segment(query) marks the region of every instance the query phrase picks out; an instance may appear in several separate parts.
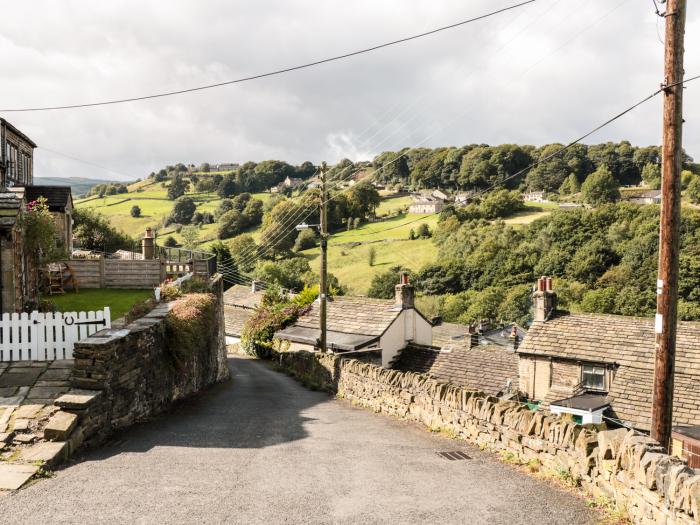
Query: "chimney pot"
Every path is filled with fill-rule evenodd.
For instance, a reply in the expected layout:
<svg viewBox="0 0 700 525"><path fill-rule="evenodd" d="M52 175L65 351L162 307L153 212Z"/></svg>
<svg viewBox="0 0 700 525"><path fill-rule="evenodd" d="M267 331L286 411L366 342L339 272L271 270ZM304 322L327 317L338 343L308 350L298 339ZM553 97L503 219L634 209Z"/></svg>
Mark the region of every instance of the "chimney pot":
<svg viewBox="0 0 700 525"><path fill-rule="evenodd" d="M533 319L534 322L543 322L547 320L552 312L556 309L557 298L556 294L553 290L553 286L551 277L542 276L537 283L537 288L533 295L533 308L534 306Z"/></svg>
<svg viewBox="0 0 700 525"><path fill-rule="evenodd" d="M408 281L408 275L406 272L402 272L400 279L400 283L395 286L395 302L396 306L402 309L410 309L414 308L415 290L413 286Z"/></svg>

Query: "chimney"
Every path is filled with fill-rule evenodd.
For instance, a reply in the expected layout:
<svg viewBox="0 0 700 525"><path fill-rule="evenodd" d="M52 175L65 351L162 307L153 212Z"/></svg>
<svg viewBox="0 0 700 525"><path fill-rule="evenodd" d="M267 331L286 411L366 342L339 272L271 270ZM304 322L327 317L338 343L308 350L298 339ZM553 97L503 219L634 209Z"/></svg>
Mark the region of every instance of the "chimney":
<svg viewBox="0 0 700 525"><path fill-rule="evenodd" d="M151 228L149 226L145 232L142 242L142 254L144 260L150 260L155 258L155 239Z"/></svg>
<svg viewBox="0 0 700 525"><path fill-rule="evenodd" d="M259 284L257 280L252 280L251 285L251 293L255 294L255 293L259 291Z"/></svg>
<svg viewBox="0 0 700 525"><path fill-rule="evenodd" d="M475 325L470 324L468 327L469 343L470 349L479 345L479 332Z"/></svg>
<svg viewBox="0 0 700 525"><path fill-rule="evenodd" d="M400 277L400 283L395 286L395 306L402 309L410 309L414 308L415 288L409 283L408 272L401 272Z"/></svg>
<svg viewBox="0 0 700 525"><path fill-rule="evenodd" d="M510 349L514 352L516 352L520 342L520 336L519 338L517 327L514 325L511 330L511 333L509 337L510 347Z"/></svg>
<svg viewBox="0 0 700 525"><path fill-rule="evenodd" d="M553 290L552 280L551 277L543 276L538 279L533 296L533 308L534 306L533 319L534 322L545 322L556 308L557 300L556 294Z"/></svg>

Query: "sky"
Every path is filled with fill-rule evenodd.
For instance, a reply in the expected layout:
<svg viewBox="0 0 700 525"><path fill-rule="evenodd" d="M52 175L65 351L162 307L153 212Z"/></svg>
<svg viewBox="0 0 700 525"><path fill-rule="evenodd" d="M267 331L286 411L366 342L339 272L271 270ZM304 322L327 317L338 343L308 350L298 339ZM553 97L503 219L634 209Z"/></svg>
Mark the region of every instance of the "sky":
<svg viewBox="0 0 700 525"><path fill-rule="evenodd" d="M280 159L291 163L370 159L379 152L407 147L513 143L537 145L571 141L657 89L663 77L663 21L654 14L652 0L539 0L518 9L432 36L310 69L190 94L110 106L49 112L0 113L36 141L35 177L85 177L115 180L142 178L168 164L238 162ZM0 91L0 108L71 104L145 95L234 79L350 52L464 20L512 4L517 0L352 0L248 0L113 1L107 2L35 0L4 5L0 41L0 61L4 66ZM641 146L661 143L661 96L587 139L587 143L626 140ZM690 155L700 159L700 80L687 86L684 97L684 147ZM687 77L700 74L700 5L689 2L684 63Z"/></svg>

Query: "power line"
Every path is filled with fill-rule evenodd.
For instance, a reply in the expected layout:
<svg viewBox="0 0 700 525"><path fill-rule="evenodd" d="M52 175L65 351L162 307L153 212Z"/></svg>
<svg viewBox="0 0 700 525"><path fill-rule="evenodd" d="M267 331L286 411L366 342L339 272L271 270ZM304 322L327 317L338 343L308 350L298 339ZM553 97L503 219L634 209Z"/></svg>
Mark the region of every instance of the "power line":
<svg viewBox="0 0 700 525"><path fill-rule="evenodd" d="M537 0L527 0L491 12L458 22L399 39L358 50L318 60L312 62L228 81L210 84L184 89L148 95L88 103L38 107L0 109L0 112L31 112L74 109L118 104L159 98L195 92L230 85L236 84L305 69L375 51L421 38L466 25L534 2Z"/></svg>
<svg viewBox="0 0 700 525"><path fill-rule="evenodd" d="M553 153L541 159L539 159L528 166L505 178L496 182L487 188L481 191L478 195L482 195L505 182L521 175L525 173L537 165L558 155L605 127L647 102L665 90L682 84L686 84L695 80L700 79L700 75L698 75L660 88L643 99L619 113L580 137L569 143ZM379 232L390 231L419 221L431 216L440 214L440 212L436 213L425 215L411 221L385 229L379 230ZM358 234L356 236L376 235L378 231Z"/></svg>

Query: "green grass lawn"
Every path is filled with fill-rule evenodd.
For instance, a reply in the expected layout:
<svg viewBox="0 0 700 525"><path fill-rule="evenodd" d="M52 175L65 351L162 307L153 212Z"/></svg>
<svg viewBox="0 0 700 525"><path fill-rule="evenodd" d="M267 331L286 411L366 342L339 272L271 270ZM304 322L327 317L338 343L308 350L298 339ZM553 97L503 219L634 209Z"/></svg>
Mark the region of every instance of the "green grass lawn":
<svg viewBox="0 0 700 525"><path fill-rule="evenodd" d="M401 209L410 206L413 200L412 196L404 196L400 197L392 197L384 198L379 205L376 210L377 216L381 216L397 212Z"/></svg>
<svg viewBox="0 0 700 525"><path fill-rule="evenodd" d="M67 292L63 295L46 296L42 297L52 302L57 306L58 311L65 312L94 311L103 309L105 306L109 306L111 311L111 319L115 320L126 314L131 308L136 303L147 299L153 295L153 290L111 289L81 289L79 293Z"/></svg>
<svg viewBox="0 0 700 525"><path fill-rule="evenodd" d="M518 212L504 219L505 223L517 226L529 224L539 218L544 217L550 214L558 208L558 204L554 203L539 203L537 204L530 204L526 205L526 210Z"/></svg>

